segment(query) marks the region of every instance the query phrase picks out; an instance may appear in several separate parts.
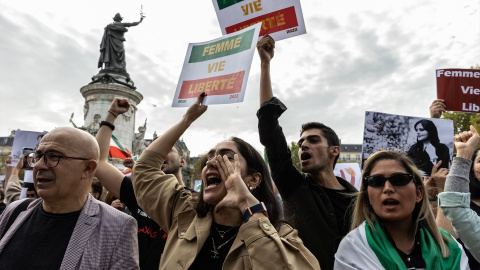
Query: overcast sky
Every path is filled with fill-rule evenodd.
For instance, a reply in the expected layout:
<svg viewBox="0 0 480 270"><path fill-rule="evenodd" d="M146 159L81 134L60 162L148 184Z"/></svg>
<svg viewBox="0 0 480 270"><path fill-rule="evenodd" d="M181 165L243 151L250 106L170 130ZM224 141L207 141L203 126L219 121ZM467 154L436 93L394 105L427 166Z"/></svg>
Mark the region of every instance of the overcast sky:
<svg viewBox="0 0 480 270"><path fill-rule="evenodd" d="M302 7L308 34L278 42L271 69L274 92L289 108L279 120L289 141L298 141L300 124L309 121L322 122L336 130L343 143L362 143L365 110L424 117L428 116L428 108L436 96L435 68L467 68L480 63L480 2L476 0L442 0L364 1L350 0L338 1L302 0ZM142 24L131 28L125 37L127 70L144 98L138 107L136 123L140 125L148 118L146 138L152 138L153 132L161 134L180 119L187 108L172 108L171 104L186 53L188 43L207 41L222 36L212 2L207 0L163 1L106 1L0 0L0 104L2 112L0 123L0 136L6 136L16 129L40 131L68 125L71 113L75 113L74 122L79 126L83 125L83 98L79 90L91 81L92 76L98 73L97 64L103 28L111 22L115 13L120 12L126 22L138 21L141 4L146 17ZM206 113L182 136L194 156L204 152L221 140L234 135L243 138L262 151L258 138L256 112L259 106L258 95L260 63L255 52L244 102L230 105L211 105Z"/></svg>

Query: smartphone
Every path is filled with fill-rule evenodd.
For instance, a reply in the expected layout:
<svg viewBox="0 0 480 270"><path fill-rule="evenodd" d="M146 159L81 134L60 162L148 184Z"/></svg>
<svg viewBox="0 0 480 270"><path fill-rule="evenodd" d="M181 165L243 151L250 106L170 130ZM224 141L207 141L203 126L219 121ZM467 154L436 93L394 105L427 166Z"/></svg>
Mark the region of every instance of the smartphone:
<svg viewBox="0 0 480 270"><path fill-rule="evenodd" d="M30 170L34 169L28 164L27 159L28 154L32 153L33 151L34 153L34 149L32 148L28 148L24 147L23 150L24 159L23 162L23 169Z"/></svg>

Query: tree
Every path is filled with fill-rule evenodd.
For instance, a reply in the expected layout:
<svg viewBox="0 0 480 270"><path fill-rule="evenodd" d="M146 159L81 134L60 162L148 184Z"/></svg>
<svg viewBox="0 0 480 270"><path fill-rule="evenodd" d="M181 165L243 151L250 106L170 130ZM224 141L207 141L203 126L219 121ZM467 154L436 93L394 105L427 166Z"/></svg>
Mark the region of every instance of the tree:
<svg viewBox="0 0 480 270"><path fill-rule="evenodd" d="M300 160L298 155L299 147L297 143L293 141L292 141L289 147L289 148L291 152L291 156L293 164L297 170L301 172L301 165Z"/></svg>
<svg viewBox="0 0 480 270"><path fill-rule="evenodd" d="M442 118L447 119L453 120L454 126L454 133L457 134L463 131L467 131L470 130L470 125L474 125L474 127L478 130L480 122L480 114L461 112L445 112L442 114Z"/></svg>
<svg viewBox="0 0 480 270"><path fill-rule="evenodd" d="M202 179L201 172L202 174L202 159L203 161L206 157L206 154L202 154L198 156L198 160L193 164L190 170L190 174L192 181Z"/></svg>

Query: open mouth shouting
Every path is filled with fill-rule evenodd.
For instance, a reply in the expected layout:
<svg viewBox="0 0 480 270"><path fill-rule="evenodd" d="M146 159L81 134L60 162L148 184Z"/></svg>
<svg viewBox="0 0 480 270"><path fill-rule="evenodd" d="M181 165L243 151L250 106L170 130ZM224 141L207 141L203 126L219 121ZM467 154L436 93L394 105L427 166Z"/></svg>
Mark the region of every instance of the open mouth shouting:
<svg viewBox="0 0 480 270"><path fill-rule="evenodd" d="M222 182L220 176L217 174L211 173L206 175L206 183L205 190L213 189L219 185Z"/></svg>
<svg viewBox="0 0 480 270"><path fill-rule="evenodd" d="M392 198L388 198L383 201L383 205L387 207L388 208L392 208L396 207L399 203L399 201Z"/></svg>
<svg viewBox="0 0 480 270"><path fill-rule="evenodd" d="M306 152L302 152L300 157L301 161L302 164L307 163L312 157L310 153Z"/></svg>

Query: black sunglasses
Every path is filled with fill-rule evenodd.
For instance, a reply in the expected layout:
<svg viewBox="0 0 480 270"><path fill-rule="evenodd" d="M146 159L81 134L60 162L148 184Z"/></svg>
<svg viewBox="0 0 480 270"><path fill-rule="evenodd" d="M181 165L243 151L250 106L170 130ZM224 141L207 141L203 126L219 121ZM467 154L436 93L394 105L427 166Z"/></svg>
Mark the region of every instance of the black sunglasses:
<svg viewBox="0 0 480 270"><path fill-rule="evenodd" d="M367 182L368 186L375 188L379 188L384 187L385 183L387 180L394 186L404 186L408 184L409 182L413 180L413 174L402 173L398 173L396 174L389 176L391 177L386 177L379 175L375 175L365 176L364 178Z"/></svg>

